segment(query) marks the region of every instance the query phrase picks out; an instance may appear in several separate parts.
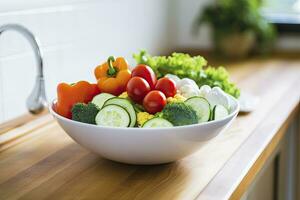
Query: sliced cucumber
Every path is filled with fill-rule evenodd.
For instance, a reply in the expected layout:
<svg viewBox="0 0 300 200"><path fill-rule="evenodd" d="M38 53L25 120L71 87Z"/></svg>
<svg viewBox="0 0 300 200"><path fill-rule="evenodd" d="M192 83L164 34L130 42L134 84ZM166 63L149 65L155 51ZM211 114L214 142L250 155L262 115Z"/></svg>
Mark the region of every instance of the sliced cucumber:
<svg viewBox="0 0 300 200"><path fill-rule="evenodd" d="M153 128L168 127L173 127L173 124L167 120L159 117L154 117L156 118L153 118L147 121L143 124L142 128Z"/></svg>
<svg viewBox="0 0 300 200"><path fill-rule="evenodd" d="M222 119L229 115L229 112L228 111L224 106L220 105L215 105L212 112L213 114L213 115L212 119L215 120Z"/></svg>
<svg viewBox="0 0 300 200"><path fill-rule="evenodd" d="M118 105L111 105L104 106L98 113L96 116L95 121L97 125L112 127L128 127L130 124L130 117L128 112L122 107Z"/></svg>
<svg viewBox="0 0 300 200"><path fill-rule="evenodd" d="M115 97L110 99L109 99L104 103L104 107L105 106L113 104L118 105L124 108L129 114L131 120L130 127L134 127L135 126L137 117L136 114L135 110L133 106L130 102L130 101L124 98Z"/></svg>
<svg viewBox="0 0 300 200"><path fill-rule="evenodd" d="M198 121L199 123L209 121L211 113L210 106L209 102L204 98L202 97L194 96L196 97L192 97L186 100L185 103L193 108L196 112L198 119Z"/></svg>
<svg viewBox="0 0 300 200"><path fill-rule="evenodd" d="M102 93L97 95L92 99L92 103L93 103L100 109L101 109L106 101L111 98L114 98L115 96L111 94L107 93Z"/></svg>

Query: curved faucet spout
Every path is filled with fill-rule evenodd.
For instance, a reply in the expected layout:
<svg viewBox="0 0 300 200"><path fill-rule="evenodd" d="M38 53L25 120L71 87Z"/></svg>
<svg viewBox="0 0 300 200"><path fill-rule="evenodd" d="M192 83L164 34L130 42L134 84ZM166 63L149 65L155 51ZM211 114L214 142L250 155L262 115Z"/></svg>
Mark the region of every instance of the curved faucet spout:
<svg viewBox="0 0 300 200"><path fill-rule="evenodd" d="M37 64L37 74L35 84L33 89L29 97L27 98L26 105L30 113L37 114L43 111L47 105L47 101L45 91L45 87L43 71L43 60L42 53L39 47L39 42L37 38L33 35L33 33L23 26L16 24L7 24L5 25L0 26L0 37L3 32L4 32L8 30L12 30L17 32L24 36L29 42L30 43L35 54L35 56Z"/></svg>

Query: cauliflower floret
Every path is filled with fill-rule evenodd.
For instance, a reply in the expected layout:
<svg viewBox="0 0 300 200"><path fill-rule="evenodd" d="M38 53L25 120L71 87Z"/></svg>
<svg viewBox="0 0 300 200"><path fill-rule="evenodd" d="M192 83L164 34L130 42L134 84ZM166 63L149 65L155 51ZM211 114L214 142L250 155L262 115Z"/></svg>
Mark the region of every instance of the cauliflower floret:
<svg viewBox="0 0 300 200"><path fill-rule="evenodd" d="M121 98L128 98L128 94L126 91L122 93L118 96Z"/></svg>
<svg viewBox="0 0 300 200"><path fill-rule="evenodd" d="M180 90L180 94L186 98L192 97L195 96L199 96L200 92L198 91L200 90L195 88L191 85L184 85L180 87L179 90Z"/></svg>
<svg viewBox="0 0 300 200"><path fill-rule="evenodd" d="M191 79L187 78L182 78L184 79L181 79L179 83L179 87L186 86L184 85L189 85L193 87L195 89L199 89L199 88L195 81Z"/></svg>
<svg viewBox="0 0 300 200"><path fill-rule="evenodd" d="M208 85L205 85L201 86L199 93L200 93L200 96L206 98L207 94L211 91L211 87Z"/></svg>
<svg viewBox="0 0 300 200"><path fill-rule="evenodd" d="M179 94L175 94L175 96L173 97L168 97L167 100L168 103L183 102L187 99L183 96Z"/></svg>
<svg viewBox="0 0 300 200"><path fill-rule="evenodd" d="M176 87L178 87L181 80L178 76L172 74L168 74L164 76L174 81L176 85Z"/></svg>
<svg viewBox="0 0 300 200"><path fill-rule="evenodd" d="M155 117L153 116L155 115L150 114L146 112L138 112L137 115L137 120L138 126L142 126L145 122Z"/></svg>
<svg viewBox="0 0 300 200"><path fill-rule="evenodd" d="M213 106L218 105L218 104L223 106L227 108L228 109L230 109L230 104L228 96L222 89L218 87L213 87L210 92L207 94L205 98L209 101L210 105Z"/></svg>

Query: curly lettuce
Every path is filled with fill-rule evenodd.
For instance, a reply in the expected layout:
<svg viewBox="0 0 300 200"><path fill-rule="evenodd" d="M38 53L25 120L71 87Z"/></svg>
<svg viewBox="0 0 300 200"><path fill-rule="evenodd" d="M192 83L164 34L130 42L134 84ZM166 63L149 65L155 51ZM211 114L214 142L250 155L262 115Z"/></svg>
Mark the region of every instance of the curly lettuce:
<svg viewBox="0 0 300 200"><path fill-rule="evenodd" d="M188 54L180 53L174 53L173 52L171 56L152 56L145 51L146 50L141 50L138 54L134 54L133 56L137 63L140 64L145 64L149 66L153 69L157 76L159 78L169 73L172 74L179 76L180 78L187 77L192 77L197 76L197 72L199 72L207 63L207 62L203 57L199 56L192 57Z"/></svg>
<svg viewBox="0 0 300 200"><path fill-rule="evenodd" d="M212 87L218 86L224 90L227 93L237 98L240 94L240 92L236 85L229 80L229 75L225 68L223 67L214 68L210 66L206 68L207 62L202 56L195 56L193 57L188 54L180 53L174 53L170 56L152 56L145 51L146 50L142 50L138 53L133 55L133 57L138 64L145 64L151 67L154 71L158 78L165 76L167 74L172 74L176 75L181 78L185 78L186 77L194 80L200 88L203 85L208 85Z"/></svg>

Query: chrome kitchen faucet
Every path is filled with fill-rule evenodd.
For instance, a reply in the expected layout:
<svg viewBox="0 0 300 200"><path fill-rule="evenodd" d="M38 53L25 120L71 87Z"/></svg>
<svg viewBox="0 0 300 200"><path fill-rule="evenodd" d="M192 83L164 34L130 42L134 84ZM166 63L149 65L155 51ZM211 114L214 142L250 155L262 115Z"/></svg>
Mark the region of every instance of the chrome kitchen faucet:
<svg viewBox="0 0 300 200"><path fill-rule="evenodd" d="M34 51L37 64L37 74L34 87L30 95L27 99L26 104L28 111L33 114L38 114L42 112L47 106L47 101L45 91L45 87L43 71L43 60L42 53L39 47L39 42L37 38L33 35L33 33L23 26L16 24L8 24L0 26L0 37L3 32L4 32L8 30L13 30L20 33L29 41Z"/></svg>

